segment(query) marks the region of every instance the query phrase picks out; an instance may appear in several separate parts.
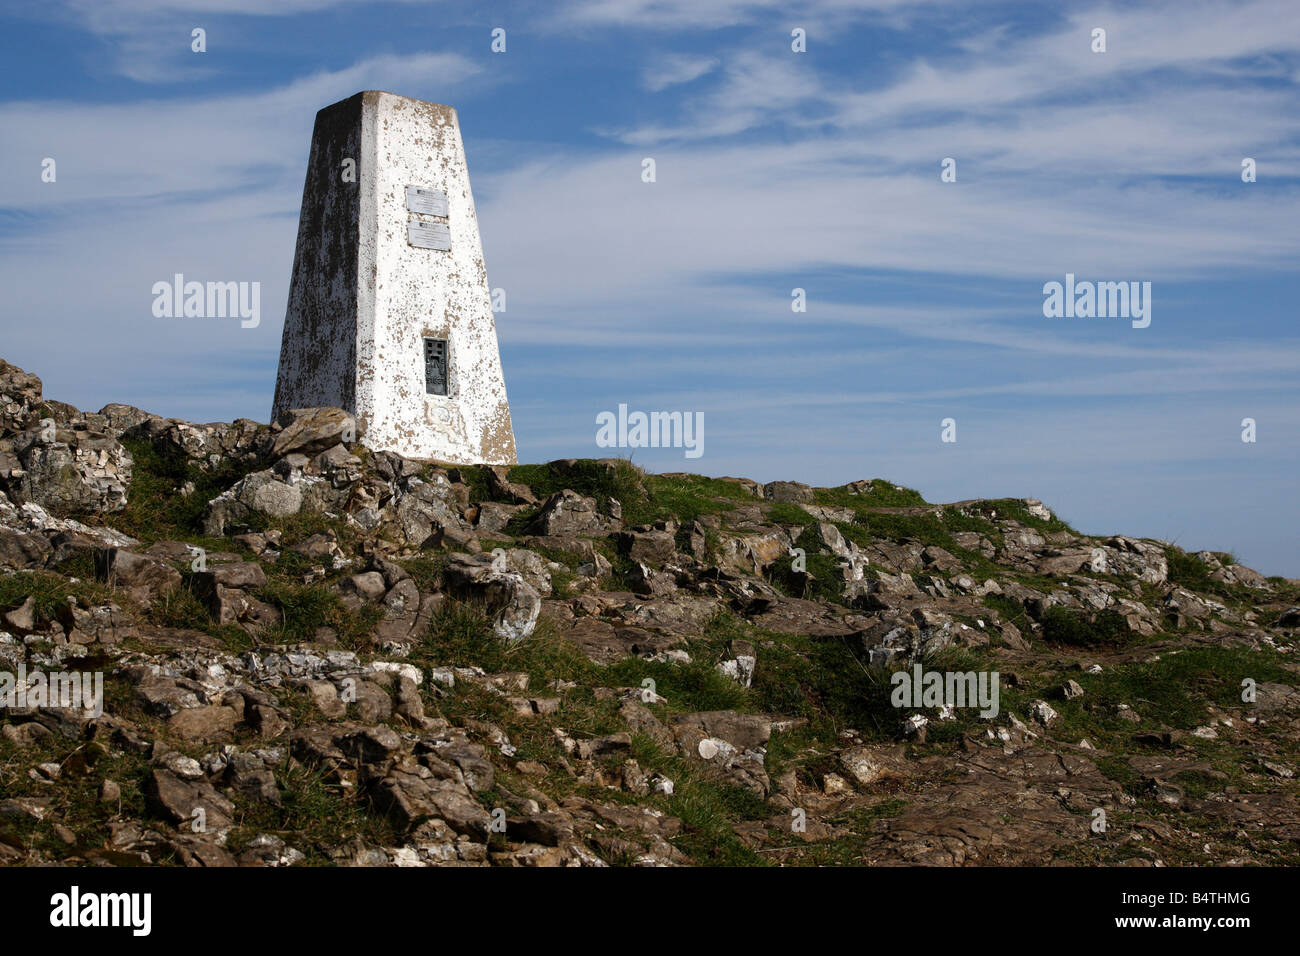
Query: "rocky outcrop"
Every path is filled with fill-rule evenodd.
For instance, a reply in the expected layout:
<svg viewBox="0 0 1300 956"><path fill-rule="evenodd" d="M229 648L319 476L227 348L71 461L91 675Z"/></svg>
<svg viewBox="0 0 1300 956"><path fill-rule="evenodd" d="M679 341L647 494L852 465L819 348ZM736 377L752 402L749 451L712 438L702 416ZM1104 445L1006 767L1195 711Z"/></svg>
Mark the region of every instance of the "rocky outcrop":
<svg viewBox="0 0 1300 956"><path fill-rule="evenodd" d="M294 409L274 423L188 423L117 404L90 414L44 398L38 378L0 361L0 693L23 674L23 696L0 707L0 812L28 827L22 839L0 840L0 864L669 866L726 862L917 864L1300 864L1300 793L1294 788L1300 700L1294 657L1300 622L1300 583L1264 576L1218 551L1187 554L1160 540L1080 535L1034 498L933 504L880 478L828 489L793 482L642 475L625 462L566 460L519 468L448 466L364 449L351 416L337 409ZM100 700L51 698L35 673L100 674ZM976 700L996 674L1001 698ZM1104 834L1091 829L1099 809L1112 823Z"/></svg>
<svg viewBox="0 0 1300 956"><path fill-rule="evenodd" d="M9 497L15 504L35 504L55 515L96 514L122 510L126 505L133 461L129 453L114 437L82 427L60 427L51 419L43 419L37 425L0 442L0 474Z"/></svg>
<svg viewBox="0 0 1300 956"><path fill-rule="evenodd" d="M7 433L20 433L36 425L42 416L42 383L40 378L0 359L0 431Z"/></svg>
<svg viewBox="0 0 1300 956"><path fill-rule="evenodd" d="M492 617L494 633L508 642L523 641L533 632L541 610L541 596L517 571L509 570L504 558L452 554L444 572L449 594L459 599L481 603Z"/></svg>

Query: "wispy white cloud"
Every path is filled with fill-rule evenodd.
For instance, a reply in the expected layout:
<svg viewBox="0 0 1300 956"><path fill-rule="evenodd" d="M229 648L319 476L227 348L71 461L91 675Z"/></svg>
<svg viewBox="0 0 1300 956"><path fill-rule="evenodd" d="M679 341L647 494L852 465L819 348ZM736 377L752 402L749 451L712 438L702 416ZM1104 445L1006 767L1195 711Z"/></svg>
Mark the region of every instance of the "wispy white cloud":
<svg viewBox="0 0 1300 956"><path fill-rule="evenodd" d="M695 28L713 29L774 22L787 33L792 26L811 23L843 25L868 19L879 19L898 24L946 7L971 5L972 0L808 0L793 4L784 0L628 0L570 0L555 7L547 19L554 24L608 27L632 27L645 30L667 31Z"/></svg>
<svg viewBox="0 0 1300 956"><path fill-rule="evenodd" d="M711 3L701 3L696 0L578 0L558 6L551 14L557 23L612 27L634 27L659 30L673 30L691 27L719 28L751 22L757 17L781 9L780 0L717 0Z"/></svg>
<svg viewBox="0 0 1300 956"><path fill-rule="evenodd" d="M276 0L268 3L264 0L57 0L53 5L85 19L89 23L107 29L110 22L121 18L156 16L172 13L228 15L243 15L259 17L285 17L343 6L413 3L426 3L430 0Z"/></svg>
<svg viewBox="0 0 1300 956"><path fill-rule="evenodd" d="M208 52L215 56L223 49L238 49L258 46L257 21L321 14L341 7L427 5L435 0L241 0L52 0L19 15L59 18L71 26L88 32L104 43L109 53L108 70L142 84L174 84L218 76L220 71L203 55L196 55L192 48L192 31L197 28L205 29ZM446 2L443 8L454 12L455 6Z"/></svg>
<svg viewBox="0 0 1300 956"><path fill-rule="evenodd" d="M682 54L667 54L657 58L642 70L641 80L643 87L652 92L659 92L673 86L689 83L711 72L718 65L719 59L713 56Z"/></svg>
<svg viewBox="0 0 1300 956"><path fill-rule="evenodd" d="M263 92L176 99L143 99L124 103L90 104L62 101L0 102L0 206L33 211L72 210L84 215L87 205L162 197L228 193L237 200L253 182L286 176L273 211L295 210L315 111L362 89L397 88L416 96L455 93L472 81L480 86L503 81L500 74L484 75L481 67L460 53L425 53L402 56L381 54L333 71L322 71ZM46 155L57 160L58 182L48 185L32 174Z"/></svg>

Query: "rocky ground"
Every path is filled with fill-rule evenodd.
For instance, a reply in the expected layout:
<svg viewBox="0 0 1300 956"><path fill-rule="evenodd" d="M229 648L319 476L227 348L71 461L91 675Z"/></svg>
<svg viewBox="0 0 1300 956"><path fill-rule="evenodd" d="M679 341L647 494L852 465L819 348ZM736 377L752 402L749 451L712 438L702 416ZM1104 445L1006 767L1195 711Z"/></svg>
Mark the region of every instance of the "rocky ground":
<svg viewBox="0 0 1300 956"><path fill-rule="evenodd" d="M90 414L42 397L39 378L0 362L0 673L102 672L103 714L50 705L0 709L0 863L244 865L1300 864L1298 581L1262 577L1223 553L1188 553L1158 540L1081 536L1034 499L976 500L938 506L883 479L832 488L641 472L623 460L569 460L510 468L448 467L365 450L350 416L333 408L292 412L278 423L187 424L116 404ZM999 714L983 718L975 707L893 707L891 674L920 662L926 670L999 673Z"/></svg>

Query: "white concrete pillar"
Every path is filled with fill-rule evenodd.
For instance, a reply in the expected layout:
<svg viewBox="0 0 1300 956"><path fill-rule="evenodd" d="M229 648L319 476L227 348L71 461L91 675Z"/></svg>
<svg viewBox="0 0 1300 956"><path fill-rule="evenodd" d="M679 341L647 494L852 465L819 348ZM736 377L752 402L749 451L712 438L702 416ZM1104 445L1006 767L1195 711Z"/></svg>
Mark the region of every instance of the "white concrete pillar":
<svg viewBox="0 0 1300 956"><path fill-rule="evenodd" d="M295 407L338 406L358 416L359 440L369 448L451 463L515 464L516 452L480 238L456 111L451 107L369 90L319 111L315 121L272 416Z"/></svg>

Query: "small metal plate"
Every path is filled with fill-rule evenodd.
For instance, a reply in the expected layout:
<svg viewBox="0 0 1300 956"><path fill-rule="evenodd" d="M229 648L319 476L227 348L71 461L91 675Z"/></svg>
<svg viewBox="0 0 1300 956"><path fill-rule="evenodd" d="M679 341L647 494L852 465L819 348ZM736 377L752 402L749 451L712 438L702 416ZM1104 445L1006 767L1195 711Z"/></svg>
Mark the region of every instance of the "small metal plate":
<svg viewBox="0 0 1300 956"><path fill-rule="evenodd" d="M406 205L408 212L440 217L448 217L448 199L446 194L440 190L421 188L409 185L406 189Z"/></svg>
<svg viewBox="0 0 1300 956"><path fill-rule="evenodd" d="M441 251L449 251L451 247L449 226L445 223L426 221L411 216L408 222L408 243L414 247Z"/></svg>
<svg viewBox="0 0 1300 956"><path fill-rule="evenodd" d="M447 341L438 339L427 338L423 339L426 381L426 394L446 396L448 392L448 382Z"/></svg>

